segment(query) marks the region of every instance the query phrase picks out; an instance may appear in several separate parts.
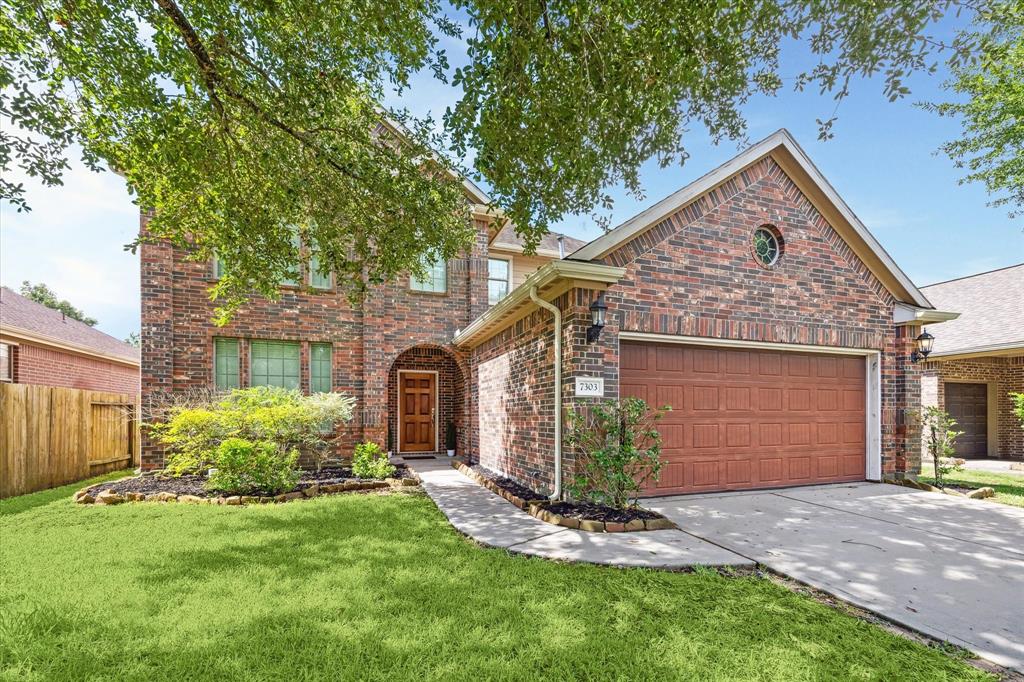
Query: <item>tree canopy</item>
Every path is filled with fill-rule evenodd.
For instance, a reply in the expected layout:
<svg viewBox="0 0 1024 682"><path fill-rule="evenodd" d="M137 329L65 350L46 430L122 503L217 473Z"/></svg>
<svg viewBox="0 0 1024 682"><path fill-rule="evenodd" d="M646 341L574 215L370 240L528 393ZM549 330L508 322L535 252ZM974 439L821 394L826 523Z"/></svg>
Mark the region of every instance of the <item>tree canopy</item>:
<svg viewBox="0 0 1024 682"><path fill-rule="evenodd" d="M850 0L839 4L805 0L731 0L721 3L528 0L511 4L492 0L382 0L372 3L337 0L197 0L186 5L170 0L7 0L0 28L0 114L15 124L0 131L0 162L5 174L16 165L50 185L59 183L70 145L78 143L89 167L109 166L124 175L140 206L153 211L147 238L170 240L199 259L222 257L226 272L211 291L225 315L255 292L272 298L308 249L351 292L423 267L421 257L452 258L471 242L473 233L461 175L488 182L495 202L532 248L552 223L568 213L586 213L611 202L606 190L619 182L639 195L639 166L652 157L667 165L687 159L685 130L703 125L715 139L742 139L746 126L741 107L753 94L777 92L788 74L798 88L813 87L842 99L854 78L882 75L886 97L904 97L906 75L934 68L940 59L961 66L989 40L984 29L959 32L953 41L938 41L927 33L946 13L963 9L981 15L986 0ZM462 89L462 97L437 121L383 105L389 94L405 92L413 74L425 71ZM799 75L781 73L778 47L786 40L803 41L818 61ZM465 38L467 64L452 70L444 46ZM0 196L25 209L23 187L3 178ZM830 135L831 120L823 120L822 135Z"/></svg>
<svg viewBox="0 0 1024 682"><path fill-rule="evenodd" d="M94 326L98 323L97 319L89 317L82 311L65 299L60 299L58 295L44 283L33 284L27 280L22 282L20 289L21 295L37 303L61 312L67 317L80 321L89 326Z"/></svg>

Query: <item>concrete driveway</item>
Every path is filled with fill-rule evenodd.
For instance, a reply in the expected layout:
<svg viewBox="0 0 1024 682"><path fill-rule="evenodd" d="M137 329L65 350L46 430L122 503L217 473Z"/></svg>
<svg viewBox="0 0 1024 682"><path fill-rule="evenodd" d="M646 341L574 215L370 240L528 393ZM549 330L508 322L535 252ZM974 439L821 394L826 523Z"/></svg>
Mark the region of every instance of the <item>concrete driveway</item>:
<svg viewBox="0 0 1024 682"><path fill-rule="evenodd" d="M1024 672L1024 509L882 484L861 483L767 491L667 497L645 500L645 505L673 519L685 531L758 562L774 570L930 636L958 644L997 664Z"/></svg>

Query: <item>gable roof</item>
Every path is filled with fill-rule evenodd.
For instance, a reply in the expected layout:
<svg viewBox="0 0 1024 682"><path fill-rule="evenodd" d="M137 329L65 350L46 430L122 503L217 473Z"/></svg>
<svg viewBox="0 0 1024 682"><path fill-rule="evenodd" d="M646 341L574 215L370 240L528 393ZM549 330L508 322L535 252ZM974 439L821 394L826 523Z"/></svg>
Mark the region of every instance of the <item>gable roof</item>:
<svg viewBox="0 0 1024 682"><path fill-rule="evenodd" d="M132 346L79 321L67 317L62 313L30 300L5 286L0 288L0 332L5 335L49 345L58 346L73 351L106 358L139 366L140 362L140 351Z"/></svg>
<svg viewBox="0 0 1024 682"><path fill-rule="evenodd" d="M747 168L769 156L776 162L874 275L898 300L924 308L933 308L929 301L898 266L828 182L787 130L780 129L707 174L665 198L569 255L574 260L594 260L602 258L619 246L656 225L664 218L690 204Z"/></svg>
<svg viewBox="0 0 1024 682"><path fill-rule="evenodd" d="M586 242L561 233L553 232L548 232L542 238L536 249L537 254L555 257L559 257L559 248L558 243L560 237L563 241L564 253L568 255L584 246ZM491 248L518 252L522 252L524 247L524 241L515 231L514 226L510 221L506 221L502 228L493 238L490 244Z"/></svg>
<svg viewBox="0 0 1024 682"><path fill-rule="evenodd" d="M960 312L959 318L945 322L933 331L935 338L932 354L928 358L967 354L1016 350L1024 349L1024 264L1012 266L922 287L922 290L935 305L943 309Z"/></svg>

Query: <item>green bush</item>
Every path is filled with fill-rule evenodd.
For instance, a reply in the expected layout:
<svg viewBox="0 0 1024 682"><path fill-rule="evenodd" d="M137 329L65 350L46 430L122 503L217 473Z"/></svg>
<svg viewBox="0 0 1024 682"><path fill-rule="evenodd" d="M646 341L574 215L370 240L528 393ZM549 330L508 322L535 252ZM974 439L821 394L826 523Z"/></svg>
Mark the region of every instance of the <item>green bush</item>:
<svg viewBox="0 0 1024 682"><path fill-rule="evenodd" d="M383 479L392 476L396 470L395 466L390 463L387 456L376 443L366 442L356 446L352 461L352 471L358 478L375 479Z"/></svg>
<svg viewBox="0 0 1024 682"><path fill-rule="evenodd" d="M589 414L571 412L567 414L567 441L576 451L577 473L566 487L574 497L621 509L635 503L639 494L650 480L656 480L662 467L659 457L661 438L654 424L671 408L665 407L652 411L644 400L636 398L626 398L619 401L607 401L590 406Z"/></svg>
<svg viewBox="0 0 1024 682"><path fill-rule="evenodd" d="M212 466L217 448L228 438L238 438L253 442L271 442L284 454L296 449L311 456L319 469L324 458L332 450L331 431L325 429L325 424L351 421L355 400L340 393L322 393L306 396L299 391L273 387L254 387L232 391L225 395L206 396L185 400L166 410L166 421L147 425L154 438L166 446L169 454L165 468L170 474L203 473Z"/></svg>
<svg viewBox="0 0 1024 682"><path fill-rule="evenodd" d="M1024 428L1024 393L1011 393L1009 394L1014 405L1013 411L1020 423L1022 428Z"/></svg>
<svg viewBox="0 0 1024 682"><path fill-rule="evenodd" d="M228 438L219 444L214 453L213 464L206 486L207 490L236 494L276 494L290 490L297 484L299 477L297 466L299 452L295 449L283 453L273 441L251 441L239 438Z"/></svg>
<svg viewBox="0 0 1024 682"><path fill-rule="evenodd" d="M945 475L962 469L963 461L955 459L955 441L963 432L954 430L957 423L947 412L935 406L929 406L922 411L922 429L926 447L933 460L935 481L936 485L942 489L945 485Z"/></svg>

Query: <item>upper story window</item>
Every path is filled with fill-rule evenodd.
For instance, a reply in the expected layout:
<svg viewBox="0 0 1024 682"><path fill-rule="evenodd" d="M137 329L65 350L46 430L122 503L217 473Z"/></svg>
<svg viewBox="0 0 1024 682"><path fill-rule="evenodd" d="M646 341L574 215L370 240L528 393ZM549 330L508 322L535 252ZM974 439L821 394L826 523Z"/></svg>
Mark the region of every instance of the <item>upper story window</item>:
<svg viewBox="0 0 1024 682"><path fill-rule="evenodd" d="M508 294L510 289L511 273L511 265L509 260L496 258L488 258L488 301L490 305L494 305Z"/></svg>
<svg viewBox="0 0 1024 682"><path fill-rule="evenodd" d="M300 286L302 282L302 274L297 262L290 272L282 277L280 284L288 286ZM293 228L291 236L291 245L298 253L301 248L301 239L297 229Z"/></svg>
<svg viewBox="0 0 1024 682"><path fill-rule="evenodd" d="M414 273L410 275L410 289L414 291L437 293L445 293L447 290L447 263L442 260L433 261L430 256L424 256L423 261L427 270L421 279Z"/></svg>
<svg viewBox="0 0 1024 682"><path fill-rule="evenodd" d="M10 345L5 343L0 343L0 381L9 382L13 382L13 359Z"/></svg>
<svg viewBox="0 0 1024 682"><path fill-rule="evenodd" d="M775 229L769 226L762 226L754 231L751 246L753 255L759 264L766 268L772 268L778 261L782 251L782 246L781 237Z"/></svg>
<svg viewBox="0 0 1024 682"><path fill-rule="evenodd" d="M330 289L333 285L331 272L323 272L321 263L315 252L311 252L309 260L310 286L316 289Z"/></svg>

